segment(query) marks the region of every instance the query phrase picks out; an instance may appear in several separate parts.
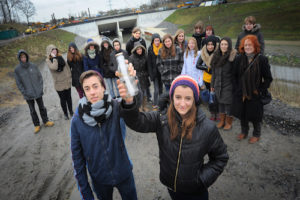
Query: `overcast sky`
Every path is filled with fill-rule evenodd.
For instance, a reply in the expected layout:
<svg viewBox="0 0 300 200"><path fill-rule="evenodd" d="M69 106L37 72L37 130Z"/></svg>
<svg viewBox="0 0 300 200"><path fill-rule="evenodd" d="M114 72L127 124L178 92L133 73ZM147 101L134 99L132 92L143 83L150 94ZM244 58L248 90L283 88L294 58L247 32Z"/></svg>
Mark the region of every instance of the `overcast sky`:
<svg viewBox="0 0 300 200"><path fill-rule="evenodd" d="M69 14L74 15L78 15L82 11L90 9L91 15L96 15L100 11L107 11L110 9L109 5L109 1L111 1L111 5L112 9L117 9L138 7L143 4L148 4L151 0L31 0L35 6L36 10L36 15L31 18L31 21L39 21L43 22L50 21L52 13L55 13L55 17L58 19L63 17L68 18Z"/></svg>

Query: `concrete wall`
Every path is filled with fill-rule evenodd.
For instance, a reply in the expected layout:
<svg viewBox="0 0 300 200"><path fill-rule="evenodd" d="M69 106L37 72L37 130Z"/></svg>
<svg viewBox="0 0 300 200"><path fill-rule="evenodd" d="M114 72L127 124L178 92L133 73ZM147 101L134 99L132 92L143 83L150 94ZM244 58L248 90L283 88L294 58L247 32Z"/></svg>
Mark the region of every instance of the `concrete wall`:
<svg viewBox="0 0 300 200"><path fill-rule="evenodd" d="M88 23L80 24L76 25L67 27L60 28L63 30L74 33L80 36L87 38L91 38L99 35L98 28L98 27L95 22L92 22Z"/></svg>
<svg viewBox="0 0 300 200"><path fill-rule="evenodd" d="M140 28L154 27L161 23L161 22L175 11L176 10L168 10L170 11L165 11L152 13L144 14L139 14L138 17L137 26L142 27Z"/></svg>

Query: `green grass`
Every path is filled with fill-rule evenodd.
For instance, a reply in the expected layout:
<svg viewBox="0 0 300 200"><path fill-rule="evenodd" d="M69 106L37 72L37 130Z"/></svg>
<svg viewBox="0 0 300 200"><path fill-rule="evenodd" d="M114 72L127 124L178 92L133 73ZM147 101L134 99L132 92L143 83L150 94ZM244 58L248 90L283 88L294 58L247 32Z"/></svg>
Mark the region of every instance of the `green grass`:
<svg viewBox="0 0 300 200"><path fill-rule="evenodd" d="M17 23L14 23L10 24L0 24L0 31L8 30L12 28L15 29L21 34L24 32L25 32L25 31L28 27L29 26Z"/></svg>
<svg viewBox="0 0 300 200"><path fill-rule="evenodd" d="M0 68L14 68L19 62L17 58L17 54L19 49L24 49L29 54L31 62L38 63L46 59L46 47L50 44L56 45L59 51L63 53L67 51L69 43L73 41L76 35L59 29L48 31L35 35L30 36L25 38L21 38L14 41L4 46L0 46Z"/></svg>
<svg viewBox="0 0 300 200"><path fill-rule="evenodd" d="M290 66L295 66L299 67L300 65L300 58L295 56L287 55L289 56L283 55L276 55L272 56L268 56L269 60L270 63L274 64Z"/></svg>
<svg viewBox="0 0 300 200"><path fill-rule="evenodd" d="M244 18L251 15L255 16L258 24L261 24L262 28L261 30L266 40L300 40L300 25L299 21L300 17L300 0L271 0L267 1L235 4L225 4L209 7L201 7L186 9L182 9L178 10L168 17L166 21L179 25L179 28L183 28L188 36L194 32L193 26L198 20L202 20L206 26L209 24L213 26L215 30L215 34L221 36L228 36L232 38L237 38L237 35L241 32L241 28L244 23Z"/></svg>

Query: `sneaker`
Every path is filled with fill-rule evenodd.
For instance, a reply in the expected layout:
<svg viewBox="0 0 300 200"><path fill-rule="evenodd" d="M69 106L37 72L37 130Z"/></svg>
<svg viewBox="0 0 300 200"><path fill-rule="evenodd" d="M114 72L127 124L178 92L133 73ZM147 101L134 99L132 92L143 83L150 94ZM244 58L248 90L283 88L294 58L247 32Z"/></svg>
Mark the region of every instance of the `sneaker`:
<svg viewBox="0 0 300 200"><path fill-rule="evenodd" d="M40 126L35 126L34 131L35 134L39 132L41 128Z"/></svg>
<svg viewBox="0 0 300 200"><path fill-rule="evenodd" d="M55 123L51 121L47 121L45 124L46 127L52 127L54 124Z"/></svg>

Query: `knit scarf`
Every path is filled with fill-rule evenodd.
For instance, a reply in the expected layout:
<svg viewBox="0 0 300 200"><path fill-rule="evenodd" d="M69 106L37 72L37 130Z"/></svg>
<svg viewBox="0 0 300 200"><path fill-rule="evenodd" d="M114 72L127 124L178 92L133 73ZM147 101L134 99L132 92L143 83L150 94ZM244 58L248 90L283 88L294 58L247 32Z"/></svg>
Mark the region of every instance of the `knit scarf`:
<svg viewBox="0 0 300 200"><path fill-rule="evenodd" d="M88 51L87 52L90 58L93 59L97 56L96 55L95 49L93 50L88 49Z"/></svg>
<svg viewBox="0 0 300 200"><path fill-rule="evenodd" d="M112 108L111 97L108 93L107 90L104 94L104 95L103 99L93 104L89 102L88 102L86 97L81 98L79 101L78 111L79 115L84 122L85 123L90 126L95 126L98 124L102 125L101 124L105 122L110 116L112 112Z"/></svg>
<svg viewBox="0 0 300 200"><path fill-rule="evenodd" d="M159 50L162 46L162 43L160 43L158 47L153 43L152 45L153 47L153 51L156 56L158 55Z"/></svg>

